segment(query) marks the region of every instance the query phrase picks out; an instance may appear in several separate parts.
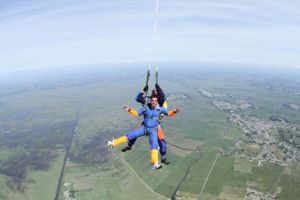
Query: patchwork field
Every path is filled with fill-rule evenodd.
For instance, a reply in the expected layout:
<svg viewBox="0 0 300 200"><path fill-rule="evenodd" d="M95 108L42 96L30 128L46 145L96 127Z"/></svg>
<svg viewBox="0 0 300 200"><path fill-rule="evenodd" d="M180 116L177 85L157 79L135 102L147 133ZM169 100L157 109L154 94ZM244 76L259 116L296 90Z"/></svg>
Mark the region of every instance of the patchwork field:
<svg viewBox="0 0 300 200"><path fill-rule="evenodd" d="M245 134L240 125L229 120L232 113L241 116L252 116L263 121L285 121L296 126L300 125L300 112L287 107L288 104L300 102L300 95L294 91L300 91L300 81L290 74L287 79L279 75L283 72L274 73L233 70L209 70L205 67L198 69L172 71L162 67L160 84L168 96L175 97L168 102L170 108L179 107L182 111L172 118L164 117L163 126L168 144L168 158L172 163L159 170L153 172L149 159L149 142L146 136L138 139L133 149L125 153L121 152L120 148L110 149L105 146L105 140L120 136L135 128L141 123L141 119L134 118L122 110L122 105L128 104L136 108L141 107L134 99L135 95L143 86L145 72L140 69L133 75L129 70L99 69L81 70L72 74L62 74L60 79L46 74L43 79L31 77L23 81L21 86L0 86L0 103L0 199L47 199L62 200L80 199L84 200L103 199L222 199L230 200L243 199L249 189L288 200L299 199L300 165L295 152L295 161L289 161L289 166L281 166L272 162L248 159L259 155L264 149L262 144L251 142L254 133ZM300 151L297 146L300 135L300 131L295 128L294 132L272 130L270 134L275 139L268 150L278 159L286 160L286 155L279 144L283 140L296 152ZM232 111L215 105L214 100L227 103L232 106ZM138 66L129 66L136 70Z"/></svg>

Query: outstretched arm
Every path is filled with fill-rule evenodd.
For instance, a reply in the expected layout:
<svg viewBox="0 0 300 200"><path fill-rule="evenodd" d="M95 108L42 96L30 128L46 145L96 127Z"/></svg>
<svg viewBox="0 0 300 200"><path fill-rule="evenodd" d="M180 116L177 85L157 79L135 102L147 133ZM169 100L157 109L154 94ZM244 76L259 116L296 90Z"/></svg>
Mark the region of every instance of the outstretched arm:
<svg viewBox="0 0 300 200"><path fill-rule="evenodd" d="M124 110L128 111L128 113L135 117L141 116L143 112L143 108L142 108L137 111L131 107L127 105L125 105L123 106Z"/></svg>
<svg viewBox="0 0 300 200"><path fill-rule="evenodd" d="M164 115L166 115L170 117L172 117L176 115L176 113L180 112L180 109L178 108L176 108L168 112L165 108L162 108L161 111Z"/></svg>

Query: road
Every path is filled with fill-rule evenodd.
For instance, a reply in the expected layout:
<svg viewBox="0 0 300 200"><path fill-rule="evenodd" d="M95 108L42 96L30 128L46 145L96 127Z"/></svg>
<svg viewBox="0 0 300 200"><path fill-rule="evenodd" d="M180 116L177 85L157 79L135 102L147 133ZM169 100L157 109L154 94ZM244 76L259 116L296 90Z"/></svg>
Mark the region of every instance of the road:
<svg viewBox="0 0 300 200"><path fill-rule="evenodd" d="M79 121L81 112L82 104L81 104L78 109L76 116L73 123L73 128L72 126L70 137L67 143L65 148L66 150L66 152L63 164L60 175L59 180L57 186L56 193L54 199L54 200L58 200L59 199L60 191L60 187L61 189L63 179L64 171L67 160L73 139L73 138L75 134L75 130Z"/></svg>

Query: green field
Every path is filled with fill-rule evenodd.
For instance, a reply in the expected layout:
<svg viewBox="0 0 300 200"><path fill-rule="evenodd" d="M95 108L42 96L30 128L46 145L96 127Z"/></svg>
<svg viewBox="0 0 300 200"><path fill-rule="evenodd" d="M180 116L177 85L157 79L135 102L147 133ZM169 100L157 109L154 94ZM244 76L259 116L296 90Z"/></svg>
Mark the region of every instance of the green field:
<svg viewBox="0 0 300 200"><path fill-rule="evenodd" d="M80 74L62 74L61 78L47 77L42 81L24 83L19 93L10 87L8 91L1 88L0 101L0 199L24 200L29 199L54 199L62 168L64 167L57 199L64 200L66 192L71 198L84 200L103 199L179 199L183 197L193 199L242 199L248 187L264 193L276 194L281 199L296 200L300 194L300 163L294 163L287 168L265 162L261 167L256 161L251 162L246 159L235 156L235 141L241 140L241 150L257 154L261 149L256 145L247 144L248 137L242 134L238 125L227 120L230 113L214 106L211 99L202 95L196 90L201 88L214 93L223 93L227 95L214 96L214 99L228 101L238 98L247 99L252 104L251 108L235 111L242 115L251 115L263 120L268 120L272 117L283 117L291 123L300 124L300 111L289 109L287 104L300 102L300 96L290 91L283 93L291 87L300 89L300 82L292 77L284 79L277 74L246 72L192 69L185 71L170 71L166 69L161 71L162 77L160 83L167 95L174 93L184 93L189 99L179 99L169 102L169 108L178 107L183 111L173 118L164 118L163 125L167 140L169 144L168 158L172 164L154 172L149 161L149 143L147 137L139 138L132 151L121 153L120 148L108 149L105 145L104 140L120 136L138 126L142 120L129 115L121 109L123 104L128 104L136 108L141 107L133 98L142 87L144 82L144 71L138 69L136 75L124 69L120 71L92 69ZM272 145L272 151L278 156L284 157L278 146ZM68 150L68 158L64 166L64 158ZM276 140L282 139L276 132ZM226 152L234 152L229 157ZM295 136L296 144L299 138Z"/></svg>

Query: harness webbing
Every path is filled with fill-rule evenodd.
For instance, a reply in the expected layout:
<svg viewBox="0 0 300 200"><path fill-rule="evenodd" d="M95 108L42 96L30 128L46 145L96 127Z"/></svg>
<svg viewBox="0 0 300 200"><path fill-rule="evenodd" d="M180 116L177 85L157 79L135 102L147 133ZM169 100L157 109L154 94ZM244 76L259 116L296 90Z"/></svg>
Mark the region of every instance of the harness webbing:
<svg viewBox="0 0 300 200"><path fill-rule="evenodd" d="M156 80L156 84L158 84L158 67L156 65L156 72L155 76Z"/></svg>
<svg viewBox="0 0 300 200"><path fill-rule="evenodd" d="M150 78L150 65L147 72L146 81L146 86L150 85L149 84ZM148 90L143 94L145 95L143 95L145 99L145 104L144 102L143 106L144 108L146 104L147 104L149 96L148 98Z"/></svg>

